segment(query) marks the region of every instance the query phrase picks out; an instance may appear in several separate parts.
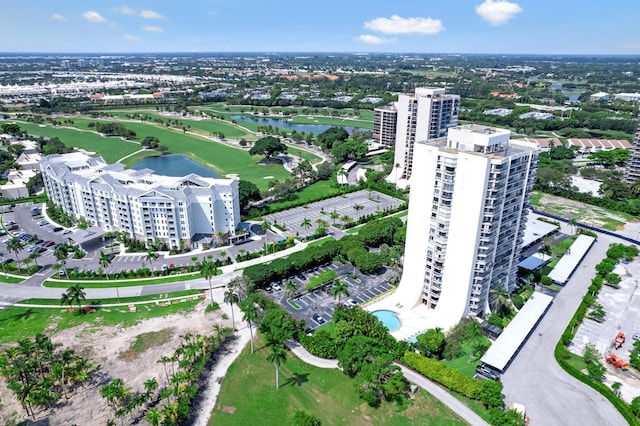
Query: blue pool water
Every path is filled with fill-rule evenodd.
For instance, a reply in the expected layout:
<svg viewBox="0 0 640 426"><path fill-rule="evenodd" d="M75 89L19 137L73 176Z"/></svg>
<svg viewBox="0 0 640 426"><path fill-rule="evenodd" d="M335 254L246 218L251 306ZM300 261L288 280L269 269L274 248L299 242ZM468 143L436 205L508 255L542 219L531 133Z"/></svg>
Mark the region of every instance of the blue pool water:
<svg viewBox="0 0 640 426"><path fill-rule="evenodd" d="M378 318L390 331L394 331L400 328L401 323L398 317L395 312L387 310L376 310L371 313Z"/></svg>

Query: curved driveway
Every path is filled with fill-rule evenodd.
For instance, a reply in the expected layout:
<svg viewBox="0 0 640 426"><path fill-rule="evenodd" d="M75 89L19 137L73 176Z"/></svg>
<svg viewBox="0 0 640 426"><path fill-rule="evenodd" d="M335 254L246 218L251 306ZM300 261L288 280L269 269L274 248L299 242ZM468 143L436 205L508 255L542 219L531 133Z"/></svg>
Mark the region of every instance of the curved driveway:
<svg viewBox="0 0 640 426"><path fill-rule="evenodd" d="M515 402L525 405L528 416L531 420L531 425L559 426L574 425L623 425L628 424L608 400L593 389L583 384L566 373L556 362L554 356L554 349L568 323L574 314L595 273L594 267L605 257L610 243L620 241L600 234L598 239L563 290L559 292L551 307L517 355L502 377L506 402Z"/></svg>

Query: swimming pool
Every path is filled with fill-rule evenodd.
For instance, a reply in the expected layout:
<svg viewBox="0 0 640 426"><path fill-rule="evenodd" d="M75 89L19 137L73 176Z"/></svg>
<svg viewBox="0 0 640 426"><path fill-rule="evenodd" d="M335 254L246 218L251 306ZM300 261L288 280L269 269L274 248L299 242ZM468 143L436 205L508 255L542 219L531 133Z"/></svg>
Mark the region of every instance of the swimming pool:
<svg viewBox="0 0 640 426"><path fill-rule="evenodd" d="M390 331L394 331L401 327L401 322L395 312L387 310L376 310L371 313L378 318Z"/></svg>

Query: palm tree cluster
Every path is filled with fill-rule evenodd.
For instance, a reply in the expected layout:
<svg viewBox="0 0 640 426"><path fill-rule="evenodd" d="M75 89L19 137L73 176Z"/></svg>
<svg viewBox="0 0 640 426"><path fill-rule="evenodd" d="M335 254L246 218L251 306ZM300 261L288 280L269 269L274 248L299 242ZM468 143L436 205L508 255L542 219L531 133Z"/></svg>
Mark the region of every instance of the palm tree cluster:
<svg viewBox="0 0 640 426"><path fill-rule="evenodd" d="M100 394L106 399L109 406L116 410L116 417L121 418L127 415L139 414L139 409L149 403L156 399L156 391L159 385L155 378L148 379L143 384L144 388L144 392L133 394L125 385L124 380L117 378L100 388Z"/></svg>
<svg viewBox="0 0 640 426"><path fill-rule="evenodd" d="M116 405L115 417L122 417L129 414L136 414L132 411L146 404L148 406L143 417L153 426L160 425L169 426L183 423L188 419L193 401L198 391L198 380L202 371L214 352L220 348L231 334L232 330L215 325L212 336L207 336L196 334L186 334L172 356L163 356L158 362L163 364L164 376L162 387L158 384L155 378L145 382L145 392L134 395L124 387L124 381L114 386L116 391L108 393ZM118 395L124 395L124 399L118 399ZM161 389L158 395L156 389Z"/></svg>
<svg viewBox="0 0 640 426"><path fill-rule="evenodd" d="M43 334L38 334L32 339L19 339L17 346L6 347L0 354L0 377L4 378L8 387L14 394L21 404L27 415L35 418L35 407L45 409L53 406L61 399L62 395L68 398L70 393L77 389L80 384L88 379L94 367L88 360L78 355L71 349L62 348L58 349L51 341L49 337Z"/></svg>

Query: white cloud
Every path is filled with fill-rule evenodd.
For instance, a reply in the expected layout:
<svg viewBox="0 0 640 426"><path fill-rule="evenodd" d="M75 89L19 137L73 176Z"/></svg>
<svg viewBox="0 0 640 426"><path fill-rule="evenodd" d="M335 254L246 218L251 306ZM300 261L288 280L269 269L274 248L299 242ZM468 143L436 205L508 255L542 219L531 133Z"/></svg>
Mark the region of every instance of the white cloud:
<svg viewBox="0 0 640 426"><path fill-rule="evenodd" d="M357 36L355 40L365 43L373 45L389 44L394 43L398 40L395 38L388 39L383 37L379 37L374 35L368 34Z"/></svg>
<svg viewBox="0 0 640 426"><path fill-rule="evenodd" d="M483 19L492 25L496 26L505 24L523 10L519 4L510 2L505 0L485 0L483 3L475 7L476 13Z"/></svg>
<svg viewBox="0 0 640 426"><path fill-rule="evenodd" d="M96 23L100 23L108 21L104 17L97 12L93 11L88 11L81 14L81 16L86 20L90 22Z"/></svg>
<svg viewBox="0 0 640 426"><path fill-rule="evenodd" d="M66 17L60 14L56 13L55 13L51 15L51 19L57 20L60 21L66 21L67 19Z"/></svg>
<svg viewBox="0 0 640 426"><path fill-rule="evenodd" d="M150 10L141 10L139 14L139 16L144 18L151 19L165 19L165 17L157 12Z"/></svg>
<svg viewBox="0 0 640 426"><path fill-rule="evenodd" d="M125 39L132 41L137 41L142 40L138 37L130 34L124 34L122 37Z"/></svg>
<svg viewBox="0 0 640 426"><path fill-rule="evenodd" d="M142 27L143 32L144 31L151 32L164 32L164 29L160 27L156 26L148 25L146 25Z"/></svg>
<svg viewBox="0 0 640 426"><path fill-rule="evenodd" d="M137 13L135 10L125 5L118 8L116 8L116 11L123 14L132 15L136 15Z"/></svg>
<svg viewBox="0 0 640 426"><path fill-rule="evenodd" d="M370 30L380 32L387 34L437 34L445 29L441 20L437 19L417 17L407 18L403 18L394 14L391 18L376 18L370 21L365 22L364 27Z"/></svg>

